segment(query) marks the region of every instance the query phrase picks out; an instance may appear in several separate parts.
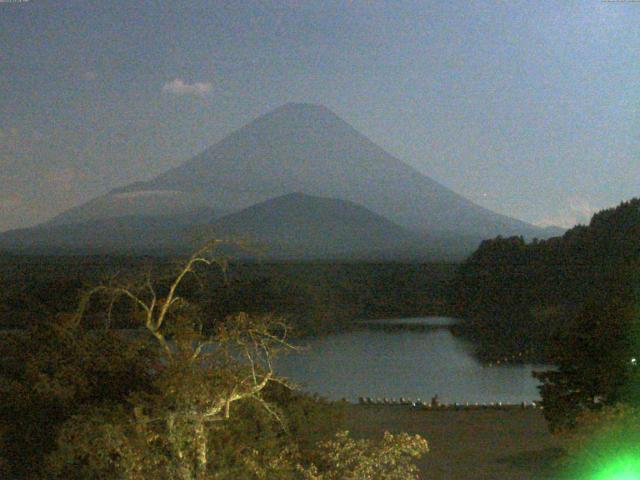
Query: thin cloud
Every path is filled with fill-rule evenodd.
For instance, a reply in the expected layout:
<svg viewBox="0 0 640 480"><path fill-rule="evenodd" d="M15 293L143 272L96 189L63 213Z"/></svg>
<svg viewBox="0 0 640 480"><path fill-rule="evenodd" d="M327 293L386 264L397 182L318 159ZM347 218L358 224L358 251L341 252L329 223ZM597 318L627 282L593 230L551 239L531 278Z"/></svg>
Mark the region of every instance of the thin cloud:
<svg viewBox="0 0 640 480"><path fill-rule="evenodd" d="M171 94L181 96L190 95L203 97L210 93L213 87L212 83L206 83L196 82L192 84L189 84L179 78L177 78L172 81L164 84L162 88L163 93Z"/></svg>

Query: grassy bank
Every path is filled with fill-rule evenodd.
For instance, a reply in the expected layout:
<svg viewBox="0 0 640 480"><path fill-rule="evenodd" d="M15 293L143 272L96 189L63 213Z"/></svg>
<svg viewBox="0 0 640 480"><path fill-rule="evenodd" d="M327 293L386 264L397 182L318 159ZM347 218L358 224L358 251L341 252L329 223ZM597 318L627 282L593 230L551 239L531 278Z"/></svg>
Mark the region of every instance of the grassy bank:
<svg viewBox="0 0 640 480"><path fill-rule="evenodd" d="M402 407L346 405L345 425L354 435L369 438L377 437L384 431L395 433L404 431L424 436L429 442L430 451L419 463L422 473L421 478L432 480L538 480L554 478L549 465L562 453L561 441L549 433L541 411L529 409L455 411L451 410L418 410Z"/></svg>

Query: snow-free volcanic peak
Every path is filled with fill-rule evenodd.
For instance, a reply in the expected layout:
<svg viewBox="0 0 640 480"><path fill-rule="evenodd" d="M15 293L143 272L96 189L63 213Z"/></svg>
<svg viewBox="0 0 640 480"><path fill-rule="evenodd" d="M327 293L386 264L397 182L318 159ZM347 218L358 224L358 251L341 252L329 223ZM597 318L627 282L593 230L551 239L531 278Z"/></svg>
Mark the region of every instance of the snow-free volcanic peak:
<svg viewBox="0 0 640 480"><path fill-rule="evenodd" d="M515 219L497 214L475 204L428 177L385 151L324 106L306 103L289 103L257 118L189 160L149 181L133 183L66 212L54 220L55 224L73 223L113 216L159 214L178 215L201 208L213 209L222 215L233 213L273 198L296 192L308 195L343 200L358 204L400 226L414 232L485 238L501 235L546 236L543 230Z"/></svg>

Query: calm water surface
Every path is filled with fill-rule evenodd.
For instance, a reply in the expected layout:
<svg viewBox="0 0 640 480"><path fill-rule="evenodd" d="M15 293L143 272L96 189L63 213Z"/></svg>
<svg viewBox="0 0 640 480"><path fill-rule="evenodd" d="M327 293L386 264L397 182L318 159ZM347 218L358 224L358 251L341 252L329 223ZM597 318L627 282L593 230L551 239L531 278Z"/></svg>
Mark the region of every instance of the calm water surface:
<svg viewBox="0 0 640 480"><path fill-rule="evenodd" d="M436 393L444 403L480 402L485 403L496 402L513 403L538 400L537 382L531 375L532 370L546 369L541 365L484 366L472 356L472 347L468 342L453 336L447 328L440 328L451 323L452 319L440 317L427 317L420 319L406 319L409 325L419 323L432 325L439 328L404 331L369 329L314 338L305 340L306 349L300 353L291 354L279 360L276 369L281 374L298 383L304 390L332 399L345 398L354 402L359 396L368 397L408 398L428 400ZM401 324L405 319L388 321L393 325Z"/></svg>

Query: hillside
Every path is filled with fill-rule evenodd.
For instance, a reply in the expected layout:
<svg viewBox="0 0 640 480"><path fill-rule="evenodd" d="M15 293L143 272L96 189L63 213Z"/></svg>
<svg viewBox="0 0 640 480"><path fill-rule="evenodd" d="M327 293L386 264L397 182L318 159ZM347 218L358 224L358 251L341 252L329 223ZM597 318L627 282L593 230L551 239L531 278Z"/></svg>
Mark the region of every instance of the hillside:
<svg viewBox="0 0 640 480"><path fill-rule="evenodd" d="M169 253L186 252L203 239L200 230L204 219L210 220L216 216L215 212L209 209L201 209L193 212L176 215L135 215L94 219L72 224L44 224L33 228L14 230L0 234L0 250L21 253L80 253L84 254L95 253L126 253L139 254L164 252Z"/></svg>
<svg viewBox="0 0 640 480"><path fill-rule="evenodd" d="M211 228L216 234L248 237L260 244L267 256L275 258L309 258L460 259L473 251L482 239L498 235L546 238L558 231L539 228L485 209L455 193L384 151L325 107L307 104L288 104L256 119L185 163L147 182L138 182L115 190L65 212L40 226L0 234L0 249L23 252L166 252L186 251Z"/></svg>
<svg viewBox="0 0 640 480"><path fill-rule="evenodd" d="M427 252L428 239L403 228L361 206L347 201L310 196L299 193L292 193L254 205L219 220L213 224L213 231L221 237L240 237L249 239L264 248L268 257L303 258L392 258L418 256Z"/></svg>
<svg viewBox="0 0 640 480"><path fill-rule="evenodd" d="M239 239L248 241L252 247L250 251L228 247L226 252L241 258L287 259L378 260L460 260L477 246L479 239L467 238L428 237L408 230L352 202L293 193L265 201L221 218L213 210L207 209L175 215L124 216L90 220L72 224L46 224L33 228L0 233L0 250L19 253L68 253L99 254L112 253L145 254L187 253L207 238Z"/></svg>
<svg viewBox="0 0 640 480"><path fill-rule="evenodd" d="M542 358L554 335L564 330L583 312L603 305L608 309L611 302L632 306L636 304L640 267L640 199L635 199L595 214L588 225L580 225L568 231L561 237L529 243L518 237L487 240L459 267L451 294L451 301L460 317L469 319L466 330L482 342L485 355L494 357L501 352L519 353L527 350L538 359Z"/></svg>

